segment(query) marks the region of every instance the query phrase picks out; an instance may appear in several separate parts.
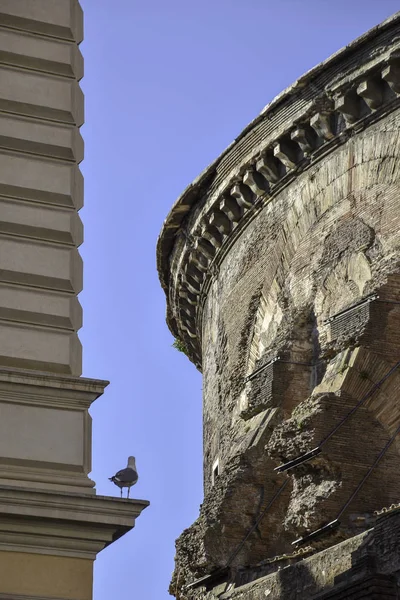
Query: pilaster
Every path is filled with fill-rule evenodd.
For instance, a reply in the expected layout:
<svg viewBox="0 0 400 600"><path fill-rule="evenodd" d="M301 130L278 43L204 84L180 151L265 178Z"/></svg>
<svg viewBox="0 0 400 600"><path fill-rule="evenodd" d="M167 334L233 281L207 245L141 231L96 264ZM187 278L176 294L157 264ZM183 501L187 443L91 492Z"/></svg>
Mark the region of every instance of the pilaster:
<svg viewBox="0 0 400 600"><path fill-rule="evenodd" d="M78 299L83 283L83 267L78 248L83 243L83 226L78 212L83 204L83 178L78 166L83 158L83 142L79 129L84 120L84 104L79 82L83 75L83 60L79 45L83 37L83 15L78 0L0 0L0 598L19 599L38 598L72 600L91 600L92 594L93 562L99 552L133 527L137 517L149 502L98 496L89 475L91 470L91 427L90 406L103 392L109 382L82 378L82 350L78 335L82 322L82 310Z"/></svg>

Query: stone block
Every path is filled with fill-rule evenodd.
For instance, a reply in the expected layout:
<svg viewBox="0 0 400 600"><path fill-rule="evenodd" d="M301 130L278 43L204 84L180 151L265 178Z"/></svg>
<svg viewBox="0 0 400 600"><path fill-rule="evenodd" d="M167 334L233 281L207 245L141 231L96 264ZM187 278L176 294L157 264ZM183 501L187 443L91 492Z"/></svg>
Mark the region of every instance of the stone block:
<svg viewBox="0 0 400 600"><path fill-rule="evenodd" d="M214 247L218 248L222 245L223 241L223 236L217 227L213 226L209 224L202 225L201 233L202 237L209 241Z"/></svg>
<svg viewBox="0 0 400 600"><path fill-rule="evenodd" d="M0 31L0 63L6 65L41 71L63 76L75 78L79 81L83 76L83 58L77 45L66 41L28 35L19 31L2 29Z"/></svg>
<svg viewBox="0 0 400 600"><path fill-rule="evenodd" d="M209 262L203 254L198 251L191 251L190 253L189 260L196 266L198 270L203 272L204 273L208 271L209 263Z"/></svg>
<svg viewBox="0 0 400 600"><path fill-rule="evenodd" d="M0 279L4 282L46 288L78 294L81 290L83 273L82 260L75 248L59 244L43 243L28 239L4 236L0 236Z"/></svg>
<svg viewBox="0 0 400 600"><path fill-rule="evenodd" d="M47 525L47 536L38 527L36 537L40 548L41 543L45 546L40 551L36 550L32 539L28 552L21 543L13 545L10 538L34 538L31 524L28 536L12 529L8 535L2 535L2 550L0 550L0 576L2 583L0 600L24 600L31 598L53 600L60 597L65 599L78 598L82 600L92 600L93 562L86 557L70 556L64 552L62 556L56 555L51 545L51 530L54 538L57 534L55 528ZM12 516L7 519L12 520L14 527L16 518ZM73 535L78 538L79 534L74 530ZM62 536L61 530L57 535ZM74 544L79 543L76 538ZM43 544L44 540L48 547ZM18 551L14 550L16 545ZM24 576L20 577L23 571ZM75 574L71 578L71 573Z"/></svg>
<svg viewBox="0 0 400 600"><path fill-rule="evenodd" d="M231 190L231 194L236 200L239 205L244 209L251 209L256 199L249 187L243 184L235 184Z"/></svg>
<svg viewBox="0 0 400 600"><path fill-rule="evenodd" d="M0 97L0 110L24 116L41 118L69 124L82 125L84 120L84 108L83 95L78 83L74 80L37 72L13 69L2 65L0 69L0 79L2 83Z"/></svg>
<svg viewBox="0 0 400 600"><path fill-rule="evenodd" d="M0 366L68 374L79 376L82 371L82 351L81 344L76 333L60 329L35 326L22 323L0 321L0 337L2 341L0 353Z"/></svg>
<svg viewBox="0 0 400 600"><path fill-rule="evenodd" d="M384 67L381 74L383 80L387 82L390 87L396 94L400 94L400 66L397 64L391 64Z"/></svg>
<svg viewBox="0 0 400 600"><path fill-rule="evenodd" d="M73 245L77 247L83 242L83 225L79 216L75 210L10 199L8 200L0 197L0 233L31 237L39 240L59 242Z"/></svg>
<svg viewBox="0 0 400 600"><path fill-rule="evenodd" d="M191 277L193 279L200 285L202 284L203 278L203 272L199 271L196 266L192 263L187 263L184 271L186 275Z"/></svg>
<svg viewBox="0 0 400 600"><path fill-rule="evenodd" d="M383 89L381 81L377 80L369 79L371 80L365 80L359 84L357 90L357 94L363 98L371 110L375 110L381 106L383 99Z"/></svg>
<svg viewBox="0 0 400 600"><path fill-rule="evenodd" d="M252 191L252 192L258 196L262 196L269 192L269 187L268 183L261 173L253 169L251 169L246 171L243 179L243 183L249 187Z"/></svg>
<svg viewBox="0 0 400 600"><path fill-rule="evenodd" d="M273 183L278 182L280 178L279 169L275 159L270 156L263 156L257 161L256 166L257 171L261 173L265 177L268 182Z"/></svg>
<svg viewBox="0 0 400 600"><path fill-rule="evenodd" d="M197 306L198 300L198 296L190 293L190 292L184 289L180 289L179 292L179 297L184 299L187 303L195 307Z"/></svg>
<svg viewBox="0 0 400 600"><path fill-rule="evenodd" d="M284 166L289 170L295 168L298 161L298 157L296 156L296 152L294 148L290 144L283 142L275 144L277 145L274 148L274 156L283 163Z"/></svg>
<svg viewBox="0 0 400 600"><path fill-rule="evenodd" d="M91 470L91 420L88 410L91 404L103 391L108 382L74 377L59 376L48 373L32 373L0 368L0 484L15 487L29 487L52 490L76 491L94 493L94 483L87 477Z"/></svg>
<svg viewBox="0 0 400 600"><path fill-rule="evenodd" d="M78 213L74 210L23 202L16 200L6 200L0 198L0 214L3 221L0 222L0 233L13 234L26 237L31 237L38 240L47 241L52 241L70 245L77 247L83 242L83 225Z"/></svg>
<svg viewBox="0 0 400 600"><path fill-rule="evenodd" d="M80 163L83 159L84 146L83 141L78 128L74 126L62 124L45 122L3 113L0 113L0 148L32 154L41 155Z"/></svg>
<svg viewBox="0 0 400 600"><path fill-rule="evenodd" d="M291 132L291 140L297 143L301 149L305 156L308 156L312 151L315 145L315 142L312 135L312 131L310 127L298 127Z"/></svg>
<svg viewBox="0 0 400 600"><path fill-rule="evenodd" d="M56 37L80 43L83 38L83 14L78 0L2 0L0 10L0 22L5 26L14 29Z"/></svg>
<svg viewBox="0 0 400 600"><path fill-rule="evenodd" d="M46 289L9 285L0 283L0 320L5 320L23 323L60 328L74 331L78 331L82 326L82 308L76 296L68 293L57 292Z"/></svg>
<svg viewBox="0 0 400 600"><path fill-rule="evenodd" d="M232 230L233 226L233 222L224 212L219 210L215 210L209 217L209 224L215 227L224 235L228 235Z"/></svg>
<svg viewBox="0 0 400 600"><path fill-rule="evenodd" d="M0 432L0 462L10 460L37 463L50 463L68 466L73 470L83 465L84 432L84 412L75 410L67 411L57 408L24 405L17 402L2 402L1 407ZM4 399L8 399L6 394Z"/></svg>
<svg viewBox="0 0 400 600"><path fill-rule="evenodd" d="M185 286L191 293L195 295L199 295L200 293L201 288L201 284L195 280L189 275L186 274L182 276L182 281Z"/></svg>
<svg viewBox="0 0 400 600"><path fill-rule="evenodd" d="M235 199L229 196L226 196L221 199L220 204L221 209L228 217L233 223L237 223L241 219L243 215L243 208L238 203Z"/></svg>
<svg viewBox="0 0 400 600"><path fill-rule="evenodd" d="M74 207L79 210L83 203L83 178L77 165L41 159L28 156L21 156L10 154L1 154L0 159L0 194L16 198L30 200L64 206Z"/></svg>
<svg viewBox="0 0 400 600"><path fill-rule="evenodd" d="M185 324L182 327L182 329L189 337L193 339L197 338L197 337L196 333Z"/></svg>
<svg viewBox="0 0 400 600"><path fill-rule="evenodd" d="M215 246L212 244L207 240L200 237L197 237L194 243L194 249L197 250L210 260L215 256L216 250Z"/></svg>
<svg viewBox="0 0 400 600"><path fill-rule="evenodd" d="M346 94L338 97L335 102L335 109L341 113L342 113L345 119L348 124L352 124L356 122L361 116L360 111L359 98L354 94Z"/></svg>
<svg viewBox="0 0 400 600"><path fill-rule="evenodd" d="M332 140L335 134L332 129L332 115L325 113L316 113L310 120L310 125L314 130L319 138L323 141L327 141Z"/></svg>

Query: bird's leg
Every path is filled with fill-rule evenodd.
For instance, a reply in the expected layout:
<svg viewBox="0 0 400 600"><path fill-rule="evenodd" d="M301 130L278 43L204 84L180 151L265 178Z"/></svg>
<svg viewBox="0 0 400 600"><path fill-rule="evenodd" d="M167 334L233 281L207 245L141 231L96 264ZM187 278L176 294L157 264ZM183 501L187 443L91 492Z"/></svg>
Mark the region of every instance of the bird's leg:
<svg viewBox="0 0 400 600"><path fill-rule="evenodd" d="M123 494L122 486L120 489L121 495L121 499Z"/></svg>
<svg viewBox="0 0 400 600"><path fill-rule="evenodd" d="M130 487L128 486L127 498L129 498L130 491Z"/></svg>

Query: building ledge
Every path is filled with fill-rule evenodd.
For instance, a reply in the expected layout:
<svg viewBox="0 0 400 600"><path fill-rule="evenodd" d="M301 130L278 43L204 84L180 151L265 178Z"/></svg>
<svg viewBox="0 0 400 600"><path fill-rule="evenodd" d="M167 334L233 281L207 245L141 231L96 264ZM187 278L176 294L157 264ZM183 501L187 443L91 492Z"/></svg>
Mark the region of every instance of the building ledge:
<svg viewBox="0 0 400 600"><path fill-rule="evenodd" d="M109 385L109 381L74 376L72 375L60 375L47 372L36 371L31 371L14 368L0 368L0 382L4 384L17 384L64 390L71 392L78 392L89 393L92 401L103 394L105 388Z"/></svg>
<svg viewBox="0 0 400 600"><path fill-rule="evenodd" d="M33 490L26 488L14 488L10 486L0 486L0 550L4 550L80 557L94 559L98 552L118 539L134 527L136 519L149 504L148 500L130 499L123 499L105 496Z"/></svg>

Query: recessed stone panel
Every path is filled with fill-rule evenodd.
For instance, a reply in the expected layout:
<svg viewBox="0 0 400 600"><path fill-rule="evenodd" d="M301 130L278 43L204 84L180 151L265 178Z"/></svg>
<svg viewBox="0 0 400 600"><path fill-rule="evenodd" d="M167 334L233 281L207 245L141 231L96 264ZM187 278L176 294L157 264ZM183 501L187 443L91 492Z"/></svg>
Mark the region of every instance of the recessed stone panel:
<svg viewBox="0 0 400 600"><path fill-rule="evenodd" d="M14 283L78 293L82 290L82 261L76 248L59 244L43 243L28 239L4 236L0 236L0 278L3 282Z"/></svg>
<svg viewBox="0 0 400 600"><path fill-rule="evenodd" d="M0 155L0 194L11 197L65 206L72 206L78 209L82 207L83 199L83 178L77 165L19 155L12 153Z"/></svg>
<svg viewBox="0 0 400 600"><path fill-rule="evenodd" d="M75 333L53 328L33 326L21 323L0 321L0 337L1 341L0 356L0 366L70 374L79 376L81 374L82 352L80 341Z"/></svg>
<svg viewBox="0 0 400 600"><path fill-rule="evenodd" d="M73 79L62 78L51 75L14 69L1 65L0 70L1 91L0 96L0 110L26 116L31 116L72 124L79 126L83 124L84 115L83 100L83 95L78 83Z"/></svg>
<svg viewBox="0 0 400 600"><path fill-rule="evenodd" d="M1 458L36 462L57 463L73 466L83 465L83 452L84 442L83 438L84 422L84 411L67 411L35 406L2 402L0 402L0 454Z"/></svg>
<svg viewBox="0 0 400 600"><path fill-rule="evenodd" d="M0 113L0 147L5 149L33 154L42 155L72 161L79 163L83 160L84 144L78 128L72 125L68 125L22 117L4 113Z"/></svg>

